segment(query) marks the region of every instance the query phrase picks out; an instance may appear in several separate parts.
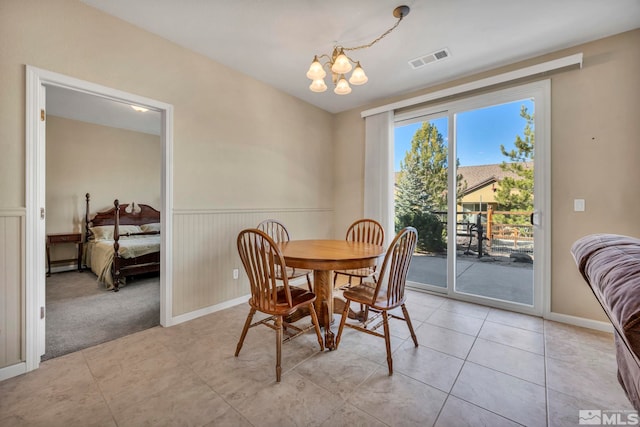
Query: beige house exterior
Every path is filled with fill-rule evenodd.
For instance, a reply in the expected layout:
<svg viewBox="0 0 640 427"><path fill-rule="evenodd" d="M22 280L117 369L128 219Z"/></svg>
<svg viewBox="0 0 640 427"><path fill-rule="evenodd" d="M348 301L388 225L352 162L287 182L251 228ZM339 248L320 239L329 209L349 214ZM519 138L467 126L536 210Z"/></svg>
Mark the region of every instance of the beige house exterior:
<svg viewBox="0 0 640 427"><path fill-rule="evenodd" d="M502 170L501 164L490 164L486 165L464 166L458 168L458 174L462 175L463 181L466 185L458 210L462 212L467 211L481 211L485 212L490 208L496 212L498 204L495 199L496 194L500 187L500 183L503 178L508 177L517 178L517 175L511 172ZM533 162L527 162L525 167L533 167Z"/></svg>

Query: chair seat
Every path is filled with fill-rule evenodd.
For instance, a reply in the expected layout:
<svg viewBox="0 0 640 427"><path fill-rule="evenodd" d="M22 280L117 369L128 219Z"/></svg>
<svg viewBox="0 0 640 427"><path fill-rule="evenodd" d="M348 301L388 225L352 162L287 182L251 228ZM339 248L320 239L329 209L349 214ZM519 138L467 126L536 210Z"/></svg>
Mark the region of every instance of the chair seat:
<svg viewBox="0 0 640 427"><path fill-rule="evenodd" d="M335 273L354 277L366 278L374 275L376 271L374 267L367 267L363 268L356 269L340 270L336 270Z"/></svg>
<svg viewBox="0 0 640 427"><path fill-rule="evenodd" d="M277 301L275 309L266 311L254 304L252 299L248 300L250 305L268 314L275 315L283 315L285 316L295 311L302 306L312 303L316 299L316 295L304 289L295 287L289 287L290 292L293 305L289 306L286 299L284 287L279 286L277 292Z"/></svg>
<svg viewBox="0 0 640 427"><path fill-rule="evenodd" d="M404 297L399 301L391 305L387 299L387 288L382 288L378 294L376 301L372 302L376 288L376 284L366 283L362 283L364 284L345 289L343 293L344 298L359 303L367 305L376 310L389 310L402 305L405 301Z"/></svg>

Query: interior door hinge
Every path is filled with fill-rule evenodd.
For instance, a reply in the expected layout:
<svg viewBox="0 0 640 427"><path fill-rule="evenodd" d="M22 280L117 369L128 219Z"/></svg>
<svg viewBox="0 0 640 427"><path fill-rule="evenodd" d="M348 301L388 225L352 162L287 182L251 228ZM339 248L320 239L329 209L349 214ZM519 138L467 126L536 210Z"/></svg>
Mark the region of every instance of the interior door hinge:
<svg viewBox="0 0 640 427"><path fill-rule="evenodd" d="M42 206L40 209L40 217L41 219L45 219L45 210Z"/></svg>
<svg viewBox="0 0 640 427"><path fill-rule="evenodd" d="M45 121L45 116L46 118L45 111L44 109L41 109L40 114L41 112L40 119L41 117L41 121Z"/></svg>
<svg viewBox="0 0 640 427"><path fill-rule="evenodd" d="M45 315L45 308L43 305L40 309L40 319L44 319Z"/></svg>

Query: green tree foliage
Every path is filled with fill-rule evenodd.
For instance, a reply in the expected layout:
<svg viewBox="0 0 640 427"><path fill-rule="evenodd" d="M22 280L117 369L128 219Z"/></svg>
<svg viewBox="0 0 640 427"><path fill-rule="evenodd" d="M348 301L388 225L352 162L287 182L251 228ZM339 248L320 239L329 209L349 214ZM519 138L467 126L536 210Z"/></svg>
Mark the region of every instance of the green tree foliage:
<svg viewBox="0 0 640 427"><path fill-rule="evenodd" d="M401 214L396 214L396 227L397 231L407 226L415 227L418 233L417 250L428 252L441 252L446 248L445 233L444 225L437 216L429 212L423 212L415 211Z"/></svg>
<svg viewBox="0 0 640 427"><path fill-rule="evenodd" d="M501 165L502 170L509 172L516 176L506 177L502 179L495 198L498 204L498 210L505 211L533 211L534 171L533 167L535 139L534 126L534 114L529 114L526 107L522 105L520 115L526 122L524 129L524 138L517 134L513 150L507 151L503 145L500 147L502 154L508 158L510 162L504 161ZM496 215L495 221L506 224L528 223L528 216L516 215Z"/></svg>
<svg viewBox="0 0 640 427"><path fill-rule="evenodd" d="M395 219L396 231L406 226L414 226L418 232L418 240L417 245L419 250L434 252L442 251L445 247L445 230L441 221L431 212L438 211L445 211L447 207L447 180L448 170L447 147L441 133L432 123L424 122L421 128L417 130L413 137L410 150L406 153L396 184L396 215ZM459 176L459 194L461 195L463 177Z"/></svg>

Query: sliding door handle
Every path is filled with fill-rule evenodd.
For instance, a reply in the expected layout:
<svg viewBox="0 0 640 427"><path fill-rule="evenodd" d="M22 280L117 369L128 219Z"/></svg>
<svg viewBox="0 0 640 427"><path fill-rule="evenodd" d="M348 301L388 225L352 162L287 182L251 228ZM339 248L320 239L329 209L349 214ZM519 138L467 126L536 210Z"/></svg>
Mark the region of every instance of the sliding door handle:
<svg viewBox="0 0 640 427"><path fill-rule="evenodd" d="M540 212L536 211L535 211L530 214L530 224L533 226L539 226L540 224Z"/></svg>

